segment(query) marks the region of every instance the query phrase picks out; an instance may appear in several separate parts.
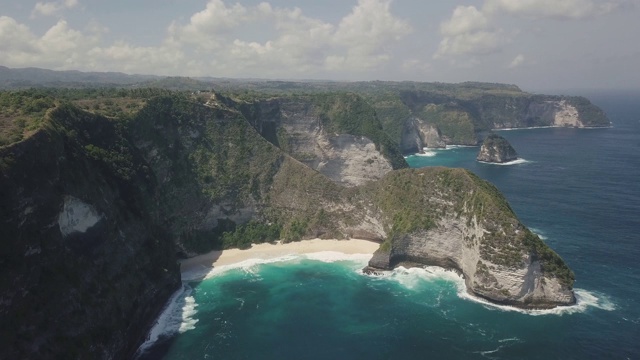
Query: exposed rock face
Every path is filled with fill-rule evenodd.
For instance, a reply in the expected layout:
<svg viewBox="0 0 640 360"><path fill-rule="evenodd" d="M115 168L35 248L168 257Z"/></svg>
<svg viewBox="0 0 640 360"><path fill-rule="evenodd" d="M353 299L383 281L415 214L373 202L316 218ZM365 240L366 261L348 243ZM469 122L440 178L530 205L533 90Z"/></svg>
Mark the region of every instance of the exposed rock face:
<svg viewBox="0 0 640 360"><path fill-rule="evenodd" d="M505 138L495 134L491 134L484 140L477 157L478 161L493 163L504 163L517 160L518 156L515 150Z"/></svg>
<svg viewBox="0 0 640 360"><path fill-rule="evenodd" d="M420 123L419 128L420 133L423 140L423 147L434 148L445 148L446 146L441 134L440 130L435 126L429 125L424 123Z"/></svg>
<svg viewBox="0 0 640 360"><path fill-rule="evenodd" d="M405 123L400 144L402 153L414 153L421 152L423 148L442 148L446 147L446 144L442 137L441 133L437 127L417 118L415 118Z"/></svg>
<svg viewBox="0 0 640 360"><path fill-rule="evenodd" d="M377 180L393 169L390 161L379 151L371 140L363 136L356 136L348 134L330 134L325 131L316 110L308 104L288 102L280 104L281 113L280 128L282 142L288 142L286 147L291 155L312 168L317 170L332 180L339 184L347 186L357 186L373 180Z"/></svg>
<svg viewBox="0 0 640 360"><path fill-rule="evenodd" d="M566 127L576 127L580 128L585 127L580 118L579 113L576 107L568 103L568 101L563 99L564 100L549 100L531 103L528 108L525 117L528 119L533 119L549 126Z"/></svg>
<svg viewBox="0 0 640 360"><path fill-rule="evenodd" d="M249 105L237 104L256 128L264 137L298 160L318 171L337 183L346 186L355 186L379 179L394 168L394 161L381 151L382 144L377 144L368 137L333 131L330 116L323 115L323 111L315 102L314 98L302 99L277 98ZM363 120L375 124L379 121L371 113L371 118ZM395 156L401 159L399 152Z"/></svg>
<svg viewBox="0 0 640 360"><path fill-rule="evenodd" d="M303 161L337 183L346 186L355 186L364 184L370 181L377 180L393 169L390 163L377 151L373 142L365 137L360 137L347 134L335 136L329 138L323 135L318 135L315 150L316 158L312 160Z"/></svg>
<svg viewBox="0 0 640 360"><path fill-rule="evenodd" d="M587 100L579 97L566 97L537 95L530 97L510 98L506 97L498 98L477 105L483 118L491 121L486 121L487 125L494 129L533 127L574 127L578 128L591 127L605 127L611 125L602 110L596 107Z"/></svg>
<svg viewBox="0 0 640 360"><path fill-rule="evenodd" d="M84 233L99 222L103 218L97 212L93 206L89 205L74 197L70 196L65 196L63 208L58 218L58 222L61 234L64 238L76 232L80 233Z"/></svg>
<svg viewBox="0 0 640 360"><path fill-rule="evenodd" d="M127 121L115 121L65 105L50 112L44 127L24 141L0 149L0 308L0 358L126 358L134 352L165 301L179 285L176 251L189 255L224 246L220 234L252 221L262 224L276 224L284 241L316 237L347 238L356 236L384 242L369 264L374 268L385 270L404 262L455 268L464 274L470 292L494 301L522 307L549 307L572 303L573 275L559 257L519 222L497 189L465 170L440 168L389 170L376 152L392 156L375 122L354 129L373 127L372 138L326 130L369 118L343 115L332 101L326 118L316 117L303 103L259 107L261 123L247 121L242 111L221 101L204 106L180 94L149 99L146 106ZM318 152L317 169L329 169L333 180L288 155L280 149ZM361 162L349 163L354 157L383 170L362 185L350 186L364 177ZM298 135L285 137L277 133L279 129ZM356 101L357 110L369 111Z"/></svg>
<svg viewBox="0 0 640 360"><path fill-rule="evenodd" d="M57 109L54 116L65 121L78 132L73 134L64 131L65 126L58 121L20 143L0 149L0 247L0 359L49 358L127 358L133 354L168 297L179 286L180 278L171 241L156 223L157 211L146 206L151 202L154 184L142 168L133 168L126 181L114 172L88 156L84 148L87 140L100 145L119 139L124 149L132 150L126 140L116 135L113 123L105 119L67 109Z"/></svg>
<svg viewBox="0 0 640 360"><path fill-rule="evenodd" d="M371 272L380 269L390 269L400 265L411 266L430 265L456 270L463 274L468 291L472 294L500 304L505 304L525 308L550 308L560 305L570 305L576 302L572 290L559 282L557 278L545 276L541 270L540 262L534 259L533 254L523 254L520 265L516 267L495 264L481 256L480 244L483 240L485 230L475 222L469 227L459 219L449 218L440 221L436 229L396 238L390 252L378 251L369 263ZM469 244L469 238L480 239Z"/></svg>
<svg viewBox="0 0 640 360"><path fill-rule="evenodd" d="M554 267L557 255L544 252L538 246L542 241L519 223L504 201L498 197L485 198L486 202L478 200L486 195L485 191L492 191L488 184L471 190L469 194L460 196L466 189L466 179L455 183L462 189L458 192L443 189L440 193L429 192L430 198L425 204L440 208L445 215L436 220L431 228L396 233L382 245L369 262L368 272L390 269L400 265L416 266L423 265L433 265L456 270L462 273L469 292L495 302L525 308L547 308L575 303L575 298L571 289L572 275L560 276L549 271ZM432 170L435 174L423 173L427 184L437 187L437 178L449 176L445 170ZM487 216L478 217L479 206ZM456 216L455 207L462 209ZM472 177L471 182L480 181Z"/></svg>
<svg viewBox="0 0 640 360"><path fill-rule="evenodd" d="M416 148L418 133L415 128L415 119L419 118L426 123L437 127L441 133L441 138L446 144L477 145L477 134L494 129L538 127L609 127L610 123L603 111L583 97L536 95L525 93L514 87L499 86L495 84L487 84L486 88L471 86L465 89L465 84L459 84L458 89L454 84L448 91L435 87L430 91L410 90L400 91L398 95L402 102L402 106L396 105L395 111L382 107L387 117L381 119L391 133L398 132L397 140L401 145L403 152L411 152ZM395 114L407 112L399 132L393 127ZM384 99L380 99L385 104L389 102Z"/></svg>

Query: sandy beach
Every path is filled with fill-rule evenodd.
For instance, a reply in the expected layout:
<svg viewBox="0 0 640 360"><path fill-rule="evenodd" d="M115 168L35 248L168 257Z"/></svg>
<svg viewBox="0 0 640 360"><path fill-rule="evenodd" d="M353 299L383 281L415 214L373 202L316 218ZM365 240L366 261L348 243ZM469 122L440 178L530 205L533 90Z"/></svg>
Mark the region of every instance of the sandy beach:
<svg viewBox="0 0 640 360"><path fill-rule="evenodd" d="M218 251L214 251L191 258L180 261L183 280L193 280L204 277L208 272L214 268L230 265L253 259L258 259L265 260L277 258L289 255L297 255L324 252L334 252L346 254L372 254L378 249L379 244L371 241L358 239L344 240L331 240L314 239L288 243L284 244L279 242L274 244L265 243L263 244L255 244L250 248L245 250L233 249Z"/></svg>

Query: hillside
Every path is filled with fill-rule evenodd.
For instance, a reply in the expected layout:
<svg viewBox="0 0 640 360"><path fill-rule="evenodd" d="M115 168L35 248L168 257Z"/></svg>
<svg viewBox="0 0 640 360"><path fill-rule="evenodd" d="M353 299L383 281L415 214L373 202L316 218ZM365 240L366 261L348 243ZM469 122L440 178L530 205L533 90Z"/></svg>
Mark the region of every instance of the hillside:
<svg viewBox="0 0 640 360"><path fill-rule="evenodd" d="M416 153L424 147L441 147L447 145L477 145L487 132L493 129L536 127L545 126L568 127L610 127L610 121L602 110L583 97L533 94L525 92L514 85L489 83L465 82L456 84L415 82L385 82L381 81L361 82L245 80L210 78L161 77L153 76L129 75L118 73L86 73L70 71L60 72L42 69L12 69L0 67L0 89L52 88L118 88L125 90L155 88L196 92L213 90L233 98L252 102L256 99L266 100L270 97L291 97L303 94L321 97L328 93L351 93L357 95L374 110L387 137L404 153Z"/></svg>
<svg viewBox="0 0 640 360"><path fill-rule="evenodd" d="M178 256L190 256L216 248L245 247L251 242L315 238L367 238L383 243L369 265L375 272L402 264L441 265L464 273L469 292L496 302L527 308L551 307L575 302L572 291L573 275L561 258L521 224L496 188L467 171L458 169L407 169L396 145L391 141L371 105L357 94L345 93L243 97L206 92L184 93L140 89L128 91L115 90L81 90L50 91L41 98L38 91L3 94L14 107L6 123L25 116L29 119L16 142L10 139L0 149L0 220L5 225L0 228L0 288L4 297L0 305L0 321L4 324L0 347L1 358L48 358L62 355L72 358L120 358L132 355L166 299L179 285ZM36 99L44 99L46 106L26 109ZM360 178L361 168L371 168L366 179ZM358 157L357 164L345 161Z"/></svg>

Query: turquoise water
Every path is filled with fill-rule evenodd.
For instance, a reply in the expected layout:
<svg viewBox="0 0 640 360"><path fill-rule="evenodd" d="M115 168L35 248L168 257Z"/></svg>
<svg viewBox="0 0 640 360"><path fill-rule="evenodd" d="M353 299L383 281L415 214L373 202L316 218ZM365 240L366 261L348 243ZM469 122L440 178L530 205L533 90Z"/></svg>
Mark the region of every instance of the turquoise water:
<svg viewBox="0 0 640 360"><path fill-rule="evenodd" d="M508 167L475 162L478 148L459 148L433 152L432 156L414 156L407 159L411 166L454 166L467 168L495 184L503 192L522 221L545 239L567 262L576 273L577 306L546 312L523 312L481 303L467 296L458 275L436 269L399 269L383 277L366 276L359 271L367 262L365 257L325 255L284 259L280 262L250 263L218 274L206 280L185 285L150 337L157 340L142 358L189 359L600 359L640 359L640 265L640 184L640 97L603 94L590 99L605 109L614 124L612 129L577 130L573 129L539 129L502 132L524 160Z"/></svg>

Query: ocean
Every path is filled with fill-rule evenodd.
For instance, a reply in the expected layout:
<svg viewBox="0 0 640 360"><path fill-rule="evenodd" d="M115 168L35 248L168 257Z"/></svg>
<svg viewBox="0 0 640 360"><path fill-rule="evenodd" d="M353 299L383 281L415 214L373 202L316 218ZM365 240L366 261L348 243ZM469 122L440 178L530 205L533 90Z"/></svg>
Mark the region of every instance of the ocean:
<svg viewBox="0 0 640 360"><path fill-rule="evenodd" d="M445 150L428 150L425 155L407 157L411 167L438 166L463 167L494 183L504 194L522 222L543 238L568 264L576 274L577 305L548 311L525 311L489 304L466 295L462 281L456 274L435 267L424 269L399 269L382 276L367 276L360 271L369 258L363 256L326 253L243 263L202 281L186 283L174 297L143 347L142 359L563 359L640 359L640 94L602 93L588 95L592 101L604 109L614 125L607 129L574 129L554 128L499 131L516 149L521 159L509 165L492 165L475 162L478 147L456 147Z"/></svg>

